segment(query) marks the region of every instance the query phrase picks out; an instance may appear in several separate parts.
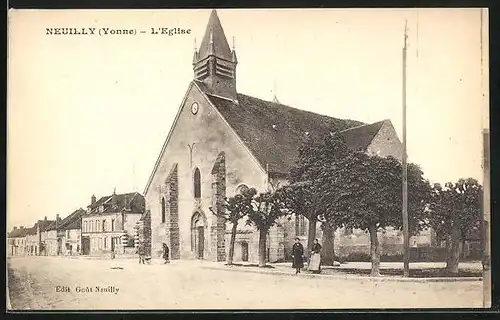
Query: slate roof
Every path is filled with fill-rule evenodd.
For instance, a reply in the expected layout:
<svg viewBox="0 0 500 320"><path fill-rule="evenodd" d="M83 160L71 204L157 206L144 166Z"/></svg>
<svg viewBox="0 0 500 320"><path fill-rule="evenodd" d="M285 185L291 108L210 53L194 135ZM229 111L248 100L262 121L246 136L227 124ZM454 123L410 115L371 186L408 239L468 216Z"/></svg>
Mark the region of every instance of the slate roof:
<svg viewBox="0 0 500 320"><path fill-rule="evenodd" d="M268 168L270 174L287 174L289 169L297 159L298 149L308 135L314 135L322 137L332 132L339 132L354 127L358 127L364 123L358 121L338 119L294 108L278 103L263 100L243 94L238 94L238 104L228 100L207 94L208 98L234 130L258 160L264 169ZM203 91L204 86L196 82Z"/></svg>
<svg viewBox="0 0 500 320"><path fill-rule="evenodd" d="M32 232L32 228L17 228L8 233L8 238L22 238L26 236L31 230Z"/></svg>
<svg viewBox="0 0 500 320"><path fill-rule="evenodd" d="M81 225L81 216L87 213L86 212L83 208L79 208L72 213L70 215L63 219L59 225L60 230L80 229Z"/></svg>
<svg viewBox="0 0 500 320"><path fill-rule="evenodd" d="M211 13L204 36L201 43L199 51L198 59L201 60L207 57L211 54L214 54L218 57L222 58L231 62L232 54L219 19L215 8ZM211 42L214 45L211 49ZM210 52L213 48L214 52Z"/></svg>
<svg viewBox="0 0 500 320"><path fill-rule="evenodd" d="M367 124L347 129L340 132L349 148L355 150L360 150L365 151L372 141L383 125L388 120L384 120L371 124Z"/></svg>
<svg viewBox="0 0 500 320"><path fill-rule="evenodd" d="M117 212L125 211L143 213L144 211L144 197L140 194L136 192L131 193L119 194L114 194L107 196L102 197L93 204L92 204L87 207L91 210L89 214L99 214ZM137 199L137 196L140 200L139 207L130 208L133 200ZM104 206L104 210L100 213L99 208L101 205Z"/></svg>
<svg viewBox="0 0 500 320"><path fill-rule="evenodd" d="M38 220L38 221L35 225L35 229L38 226L40 226L40 230L41 232L47 230L51 225L51 224L55 222L55 220Z"/></svg>

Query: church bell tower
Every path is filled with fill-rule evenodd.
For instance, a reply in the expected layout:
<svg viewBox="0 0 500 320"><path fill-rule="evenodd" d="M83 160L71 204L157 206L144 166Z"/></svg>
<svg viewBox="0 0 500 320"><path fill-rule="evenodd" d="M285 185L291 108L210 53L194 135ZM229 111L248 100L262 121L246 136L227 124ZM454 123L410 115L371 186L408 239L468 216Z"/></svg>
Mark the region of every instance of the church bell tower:
<svg viewBox="0 0 500 320"><path fill-rule="evenodd" d="M194 79L205 84L209 94L232 100L237 100L236 85L236 70L237 60L234 45L232 51L230 48L226 38L218 16L216 10L212 10L204 36L198 51L195 47L193 61Z"/></svg>

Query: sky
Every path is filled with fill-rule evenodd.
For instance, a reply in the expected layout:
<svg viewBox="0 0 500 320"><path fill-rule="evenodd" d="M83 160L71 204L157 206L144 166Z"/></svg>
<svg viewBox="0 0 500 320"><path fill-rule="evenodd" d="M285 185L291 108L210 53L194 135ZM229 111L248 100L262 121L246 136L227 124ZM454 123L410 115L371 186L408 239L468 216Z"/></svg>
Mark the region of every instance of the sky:
<svg viewBox="0 0 500 320"><path fill-rule="evenodd" d="M80 207L86 208L93 193L99 198L113 193L138 192L142 193L189 84L193 78L192 61L195 39L200 44L211 10L10 10L9 15L8 48L7 229L20 225L32 226L37 219L64 217ZM483 43L481 51L481 9L404 9L217 10L230 46L234 43L238 58L237 91L270 101L276 95L282 104L338 118L352 119L370 123L386 119L391 120L400 138L402 134L402 55L405 19L408 27L407 90L407 146L409 161L420 165L426 178L433 182L455 181L463 177L472 177L482 181L482 128L488 126L488 56L487 12L483 19ZM60 27L89 28L136 29L137 35L46 35L46 29ZM149 34L150 29L159 27L190 29L192 33L172 36Z"/></svg>

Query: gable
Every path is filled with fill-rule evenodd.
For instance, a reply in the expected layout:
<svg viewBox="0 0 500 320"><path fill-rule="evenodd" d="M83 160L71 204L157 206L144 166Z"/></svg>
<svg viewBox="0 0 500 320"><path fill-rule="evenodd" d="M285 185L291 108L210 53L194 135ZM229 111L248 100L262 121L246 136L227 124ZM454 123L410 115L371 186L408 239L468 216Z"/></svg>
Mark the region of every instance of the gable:
<svg viewBox="0 0 500 320"><path fill-rule="evenodd" d="M403 153L403 149L402 144L398 137L396 132L390 120L385 120L375 136L373 138L367 148L367 152L370 154L385 157L391 156L401 161Z"/></svg>
<svg viewBox="0 0 500 320"><path fill-rule="evenodd" d="M262 181L256 181L256 176L261 176L265 171L252 153L247 147L232 127L221 114L204 92L200 88L201 84L193 80L188 89L153 170L146 186L144 193L146 197L152 187L156 188L163 183L175 162L179 165L179 176L185 175L187 167L191 166L190 160L193 166L203 166L202 174L209 174L219 153L224 150L230 160L227 171L228 183L237 183L238 176L247 175L253 178L254 185L261 185ZM199 109L194 115L191 110L191 105L196 102ZM238 168L246 167L248 172L238 171ZM202 162L195 164L194 159Z"/></svg>

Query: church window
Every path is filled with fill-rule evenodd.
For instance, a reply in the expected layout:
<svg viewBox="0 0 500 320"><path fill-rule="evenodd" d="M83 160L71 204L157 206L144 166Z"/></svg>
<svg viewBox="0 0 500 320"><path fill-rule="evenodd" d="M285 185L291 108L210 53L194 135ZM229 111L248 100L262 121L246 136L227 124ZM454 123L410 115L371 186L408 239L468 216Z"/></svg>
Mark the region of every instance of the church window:
<svg viewBox="0 0 500 320"><path fill-rule="evenodd" d="M197 167L194 172L194 197L197 198L201 198L201 176L200 171Z"/></svg>
<svg viewBox="0 0 500 320"><path fill-rule="evenodd" d="M166 198L162 197L161 204L161 215L162 223L165 223L166 221L166 208L165 199Z"/></svg>

